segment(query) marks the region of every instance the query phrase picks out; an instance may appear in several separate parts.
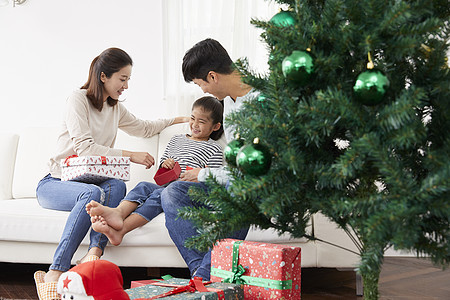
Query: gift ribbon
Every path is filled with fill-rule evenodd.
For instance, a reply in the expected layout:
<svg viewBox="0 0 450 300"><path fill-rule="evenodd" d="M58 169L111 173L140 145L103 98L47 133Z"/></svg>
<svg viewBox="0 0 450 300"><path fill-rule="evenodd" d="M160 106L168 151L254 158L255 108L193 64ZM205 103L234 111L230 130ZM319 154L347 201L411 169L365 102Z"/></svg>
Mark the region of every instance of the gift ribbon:
<svg viewBox="0 0 450 300"><path fill-rule="evenodd" d="M220 269L213 267L211 269L211 275L218 277L223 278L222 282L231 283L244 284L261 287L282 290L288 289L292 289L292 280L278 280L262 278L248 276L244 276L245 269L242 265L238 264L239 258L239 248L243 241L235 241L233 245L232 266L232 270L230 271Z"/></svg>
<svg viewBox="0 0 450 300"><path fill-rule="evenodd" d="M203 283L202 278L200 277L195 277L190 280L188 285L183 286L172 284L168 284L161 282L150 283L151 285L160 286L171 287L175 287L174 289L165 293L149 298L139 298L135 300L149 300L161 298L185 292L189 292L193 293L197 291L200 292L214 292L218 294L219 300L225 299L224 295L224 291L218 289L205 287L205 284L210 284L210 281Z"/></svg>
<svg viewBox="0 0 450 300"><path fill-rule="evenodd" d="M64 163L66 166L70 166L69 160L72 158L78 157L78 155L72 155L67 157L66 156ZM101 160L101 164L104 165L108 164L107 163L106 156L100 156Z"/></svg>
<svg viewBox="0 0 450 300"><path fill-rule="evenodd" d="M242 277L246 270L245 269L242 265L238 265L237 268L237 270L235 271L229 272L232 274L228 274L227 278L224 278L223 281L225 283L230 283L243 284L247 283L245 281ZM221 277L223 276L219 276L217 277Z"/></svg>
<svg viewBox="0 0 450 300"><path fill-rule="evenodd" d="M67 157L66 156L64 163L66 166L70 166L69 161L71 158L78 157L78 155L72 155Z"/></svg>

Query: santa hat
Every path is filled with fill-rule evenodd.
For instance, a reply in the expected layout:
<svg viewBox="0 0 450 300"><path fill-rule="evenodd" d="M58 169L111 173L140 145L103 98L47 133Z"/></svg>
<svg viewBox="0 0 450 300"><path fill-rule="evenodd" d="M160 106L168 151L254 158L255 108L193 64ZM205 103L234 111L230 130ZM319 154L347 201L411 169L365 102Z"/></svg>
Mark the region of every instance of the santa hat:
<svg viewBox="0 0 450 300"><path fill-rule="evenodd" d="M57 287L57 290L59 294L67 293L85 296L93 296L87 298L98 300L110 300L108 299L121 300L130 299L128 295L123 288L123 280L121 272L118 266L106 260L96 260L83 263L74 267L60 276Z"/></svg>

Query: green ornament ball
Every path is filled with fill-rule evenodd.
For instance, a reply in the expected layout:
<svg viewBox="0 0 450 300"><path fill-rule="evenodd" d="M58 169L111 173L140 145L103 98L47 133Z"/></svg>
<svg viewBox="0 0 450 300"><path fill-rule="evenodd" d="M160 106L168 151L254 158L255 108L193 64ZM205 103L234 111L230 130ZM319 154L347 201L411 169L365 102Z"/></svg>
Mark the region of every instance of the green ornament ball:
<svg viewBox="0 0 450 300"><path fill-rule="evenodd" d="M260 176L265 174L269 171L271 163L272 156L269 150L266 146L259 144L259 142L255 142L251 144L243 146L239 151L237 155L236 162L238 167L246 174L256 176Z"/></svg>
<svg viewBox="0 0 450 300"><path fill-rule="evenodd" d="M292 26L295 25L296 21L294 15L291 11L281 11L272 17L269 22L275 25L275 26L282 27Z"/></svg>
<svg viewBox="0 0 450 300"><path fill-rule="evenodd" d="M371 69L361 73L357 78L353 88L354 98L359 102L365 105L371 106L376 105L382 102L385 94L388 88L390 83L388 79L381 71L375 69Z"/></svg>
<svg viewBox="0 0 450 300"><path fill-rule="evenodd" d="M229 165L237 166L236 162L236 158L238 153L240 149L244 144L244 141L239 138L234 140L227 144L227 145L224 149L224 153L225 159Z"/></svg>
<svg viewBox="0 0 450 300"><path fill-rule="evenodd" d="M283 74L287 80L294 82L301 85L305 85L309 80L314 70L314 60L312 56L308 52L304 51L294 50L291 55L283 59L282 66L282 70Z"/></svg>
<svg viewBox="0 0 450 300"><path fill-rule="evenodd" d="M262 106L260 107L265 107L266 103L267 97L266 95L261 93L261 94L258 95L257 99L258 103Z"/></svg>

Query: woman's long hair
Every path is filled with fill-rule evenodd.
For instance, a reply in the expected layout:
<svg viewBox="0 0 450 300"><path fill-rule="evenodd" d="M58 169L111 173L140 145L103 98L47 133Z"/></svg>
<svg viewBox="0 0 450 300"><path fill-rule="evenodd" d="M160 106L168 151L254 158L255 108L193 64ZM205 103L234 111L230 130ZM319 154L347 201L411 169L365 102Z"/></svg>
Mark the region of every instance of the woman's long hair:
<svg viewBox="0 0 450 300"><path fill-rule="evenodd" d="M133 64L131 57L124 51L118 48L109 48L104 51L92 61L89 72L88 80L80 89L87 89L87 97L95 108L101 111L103 107L103 86L104 84L101 80L101 74L102 72L109 78L115 73L124 67ZM110 106L115 106L119 100L108 97L107 102Z"/></svg>

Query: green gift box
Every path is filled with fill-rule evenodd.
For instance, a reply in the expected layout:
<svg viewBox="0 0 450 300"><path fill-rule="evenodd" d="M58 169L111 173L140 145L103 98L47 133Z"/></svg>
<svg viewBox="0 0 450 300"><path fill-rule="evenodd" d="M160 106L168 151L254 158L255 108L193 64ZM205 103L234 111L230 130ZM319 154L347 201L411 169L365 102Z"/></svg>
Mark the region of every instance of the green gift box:
<svg viewBox="0 0 450 300"><path fill-rule="evenodd" d="M166 299L192 299L211 300L232 299L236 300L240 299L244 299L244 294L242 286L238 284L223 283L217 282L213 283L209 282L202 282L201 279L192 280L186 279L173 278L151 283L147 285L137 287L125 290L131 299L157 299L161 298Z"/></svg>

